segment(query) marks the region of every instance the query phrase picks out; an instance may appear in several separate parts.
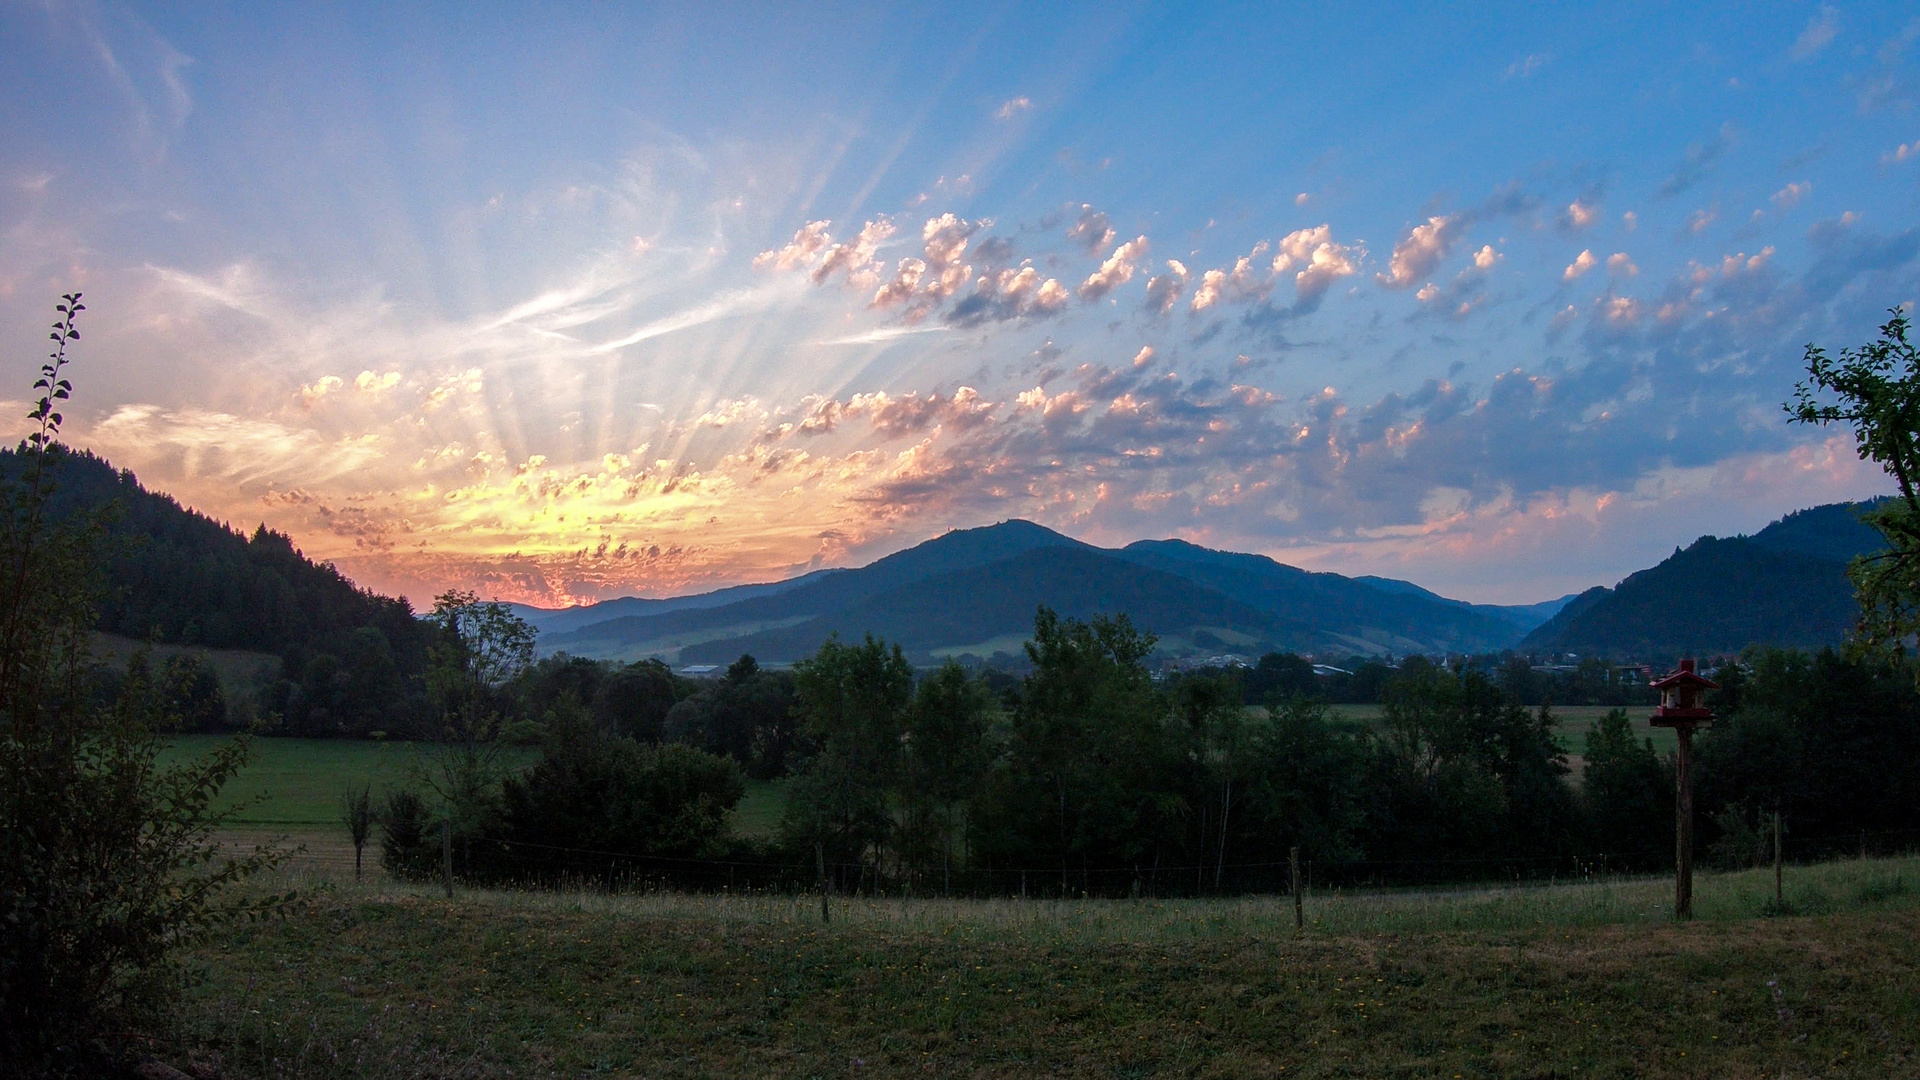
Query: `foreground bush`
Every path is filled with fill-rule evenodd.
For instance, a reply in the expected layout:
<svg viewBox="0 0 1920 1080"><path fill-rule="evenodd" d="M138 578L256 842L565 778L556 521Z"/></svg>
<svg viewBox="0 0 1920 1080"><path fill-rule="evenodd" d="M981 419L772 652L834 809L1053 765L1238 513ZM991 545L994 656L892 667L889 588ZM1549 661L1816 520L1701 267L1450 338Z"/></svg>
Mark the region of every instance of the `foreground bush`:
<svg viewBox="0 0 1920 1080"><path fill-rule="evenodd" d="M60 415L55 409L71 390L63 375L79 295L67 297L53 336L60 346L41 373L35 430L17 456L26 469L0 478L0 1074L92 1073L126 1052L131 1036L163 1027L179 985L175 951L223 922L275 907L282 898L226 899L224 888L276 860L267 850L236 858L222 856L212 832L224 819L210 808L214 796L246 759L245 743L230 743L193 765L159 768L155 723L169 720L165 703L148 680L128 680L110 706L92 705L87 690L100 521L94 519L53 522L47 512Z"/></svg>

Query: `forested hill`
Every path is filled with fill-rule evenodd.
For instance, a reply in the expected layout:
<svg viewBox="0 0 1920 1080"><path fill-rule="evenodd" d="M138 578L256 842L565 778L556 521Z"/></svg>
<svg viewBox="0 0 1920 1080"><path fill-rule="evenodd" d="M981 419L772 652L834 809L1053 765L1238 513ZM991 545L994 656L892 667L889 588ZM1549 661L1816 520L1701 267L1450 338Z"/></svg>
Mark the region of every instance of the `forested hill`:
<svg viewBox="0 0 1920 1080"><path fill-rule="evenodd" d="M59 517L115 506L108 518L107 572L98 625L102 631L140 640L287 654L295 661L317 652L345 654L355 649L387 652L393 665L403 671L419 670L424 665L425 632L406 602L360 589L331 566L308 560L285 535L259 527L250 536L181 506L169 496L142 488L135 476L90 453L78 450L61 456L51 510ZM0 476L17 476L24 462L19 450L0 450ZM362 627L379 631L379 643L361 634L357 644L350 640Z"/></svg>
<svg viewBox="0 0 1920 1080"><path fill-rule="evenodd" d="M1562 652L1635 659L1664 659L1687 654L1711 656L1736 652L1750 644L1813 648L1841 643L1859 614L1845 567L1851 558L1883 549L1881 534L1859 519L1866 504L1829 504L1793 513L1751 536L1704 537L1651 568L1632 574L1613 589L1590 589L1524 638L1521 651Z"/></svg>

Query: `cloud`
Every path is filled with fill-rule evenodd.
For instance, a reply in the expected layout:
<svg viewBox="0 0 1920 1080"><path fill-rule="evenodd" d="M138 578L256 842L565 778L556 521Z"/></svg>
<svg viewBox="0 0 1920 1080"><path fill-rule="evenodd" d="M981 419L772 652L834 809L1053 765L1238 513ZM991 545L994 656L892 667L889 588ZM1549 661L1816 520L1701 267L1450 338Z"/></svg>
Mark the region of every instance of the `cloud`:
<svg viewBox="0 0 1920 1080"><path fill-rule="evenodd" d="M1205 271L1189 305L1191 311L1196 313L1226 302L1244 302L1264 298L1270 290L1275 268L1269 268L1263 274L1254 268L1269 248L1268 242L1260 241L1247 256L1239 258L1231 269L1212 269Z"/></svg>
<svg viewBox="0 0 1920 1080"><path fill-rule="evenodd" d="M436 411L459 394L477 394L483 390L485 378L481 368L471 368L438 382L428 393L423 402L424 411Z"/></svg>
<svg viewBox="0 0 1920 1080"><path fill-rule="evenodd" d="M1004 121L1032 108L1032 101L1027 97L1021 96L1007 100L996 109L993 114L996 119Z"/></svg>
<svg viewBox="0 0 1920 1080"><path fill-rule="evenodd" d="M304 405L309 407L343 388L344 382L340 377L328 375L300 388L299 395Z"/></svg>
<svg viewBox="0 0 1920 1080"><path fill-rule="evenodd" d="M1623 225L1628 232L1633 232L1637 230L1637 225L1638 221L1637 214L1633 211L1628 211L1623 213L1622 218Z"/></svg>
<svg viewBox="0 0 1920 1080"><path fill-rule="evenodd" d="M396 371L379 374L371 370L363 370L355 379L356 388L363 393L378 394L391 389L401 381L401 374Z"/></svg>
<svg viewBox="0 0 1920 1080"><path fill-rule="evenodd" d="M1699 183L1708 168L1725 153L1729 145L1730 127L1724 126L1711 140L1691 145L1683 159L1658 189L1661 195L1671 197L1684 193Z"/></svg>
<svg viewBox="0 0 1920 1080"><path fill-rule="evenodd" d="M1808 182L1792 182L1773 194L1771 199L1777 210L1783 213L1798 205L1812 191L1812 184Z"/></svg>
<svg viewBox="0 0 1920 1080"><path fill-rule="evenodd" d="M1609 274L1618 277L1630 277L1639 274L1639 269L1626 252L1617 252L1607 257L1606 264Z"/></svg>
<svg viewBox="0 0 1920 1080"><path fill-rule="evenodd" d="M1107 215L1083 204L1080 215L1066 233L1067 239L1077 242L1088 255L1096 255L1105 250L1118 235L1111 226Z"/></svg>
<svg viewBox="0 0 1920 1080"><path fill-rule="evenodd" d="M1142 235L1117 247L1098 269L1088 276L1078 290L1081 300L1089 302L1100 299L1119 286L1131 280L1135 272L1138 261L1146 255L1150 245L1147 237Z"/></svg>
<svg viewBox="0 0 1920 1080"><path fill-rule="evenodd" d="M1189 274L1187 267L1178 260L1167 260L1168 274L1152 276L1147 282L1145 308L1159 314L1165 314L1180 302Z"/></svg>
<svg viewBox="0 0 1920 1080"><path fill-rule="evenodd" d="M1358 260L1364 253L1356 246L1342 245L1332 239L1330 225L1324 223L1316 227L1294 231L1281 239L1272 266L1275 275L1297 266L1301 268L1295 274L1296 293L1301 301L1317 301L1337 280L1356 274Z"/></svg>
<svg viewBox="0 0 1920 1080"><path fill-rule="evenodd" d="M1590 250L1582 250L1563 272L1562 279L1568 281L1576 280L1597 265L1598 261Z"/></svg>
<svg viewBox="0 0 1920 1080"><path fill-rule="evenodd" d="M1683 228L1684 233L1692 235L1698 235L1712 225L1718 219L1717 206L1694 210L1689 216Z"/></svg>
<svg viewBox="0 0 1920 1080"><path fill-rule="evenodd" d="M1587 227L1597 220L1599 211L1595 204L1581 200L1576 200L1567 206L1560 216L1559 221L1562 228L1567 231L1577 231Z"/></svg>
<svg viewBox="0 0 1920 1080"><path fill-rule="evenodd" d="M1790 57L1797 62L1803 62L1812 58L1825 49L1835 38L1839 30L1838 15L1832 6L1822 5L1795 41L1789 52Z"/></svg>
<svg viewBox="0 0 1920 1080"><path fill-rule="evenodd" d="M1427 222L1413 227L1393 248L1386 274L1376 274L1376 280L1388 288L1409 288L1421 279L1448 254L1454 244L1464 232L1465 222L1462 216L1431 216Z"/></svg>
<svg viewBox="0 0 1920 1080"><path fill-rule="evenodd" d="M876 308L904 307L903 316L908 323L917 322L936 309L972 278L972 267L964 261L971 235L992 223L987 220L971 221L946 213L926 221L921 231L925 260L909 257L899 261L894 277L878 289L869 305Z"/></svg>
<svg viewBox="0 0 1920 1080"><path fill-rule="evenodd" d="M821 220L807 223L797 231L788 243L780 248L761 252L752 260L754 268L781 271L796 269L805 265L831 242L829 221Z"/></svg>
<svg viewBox="0 0 1920 1080"><path fill-rule="evenodd" d="M815 285L824 284L836 272L844 274L849 285L858 288L872 287L880 277L881 267L874 257L880 245L892 236L896 230L892 222L883 218L867 222L854 240L830 246L824 257L811 273L810 278Z"/></svg>
<svg viewBox="0 0 1920 1080"><path fill-rule="evenodd" d="M1920 139L1910 143L1902 143L1882 157L1882 164L1893 164L1903 162L1914 156L1920 156Z"/></svg>
<svg viewBox="0 0 1920 1080"><path fill-rule="evenodd" d="M966 328L990 322L1044 317L1057 313L1066 306L1069 295L1065 287L1052 277L1043 277L1030 261L1024 261L1019 268L1006 268L976 277L974 291L953 306L943 317L949 323Z"/></svg>
<svg viewBox="0 0 1920 1080"><path fill-rule="evenodd" d="M1484 272L1489 270L1505 257L1490 245L1485 245L1473 255L1473 264L1475 269Z"/></svg>
<svg viewBox="0 0 1920 1080"><path fill-rule="evenodd" d="M1529 54L1509 65L1505 72L1504 79L1510 79L1519 78L1524 79L1529 77L1542 68L1547 62L1549 57L1538 54Z"/></svg>

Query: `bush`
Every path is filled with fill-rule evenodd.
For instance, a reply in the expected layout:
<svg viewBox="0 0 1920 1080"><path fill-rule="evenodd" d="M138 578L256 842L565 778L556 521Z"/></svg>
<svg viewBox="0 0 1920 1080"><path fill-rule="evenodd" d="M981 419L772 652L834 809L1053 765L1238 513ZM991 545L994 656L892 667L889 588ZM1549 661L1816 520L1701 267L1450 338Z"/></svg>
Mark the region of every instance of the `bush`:
<svg viewBox="0 0 1920 1080"><path fill-rule="evenodd" d="M382 866L392 876L412 880L428 879L440 872L440 844L433 818L425 802L417 792L403 789L389 793L380 817Z"/></svg>
<svg viewBox="0 0 1920 1080"><path fill-rule="evenodd" d="M495 860L494 865L475 865L472 872L519 878L589 877L611 881L636 874L672 875L696 858L711 855L727 838L727 817L745 792L741 771L736 762L682 744L648 745L577 726L557 732L549 741L544 758L528 772L504 781L497 844L480 848Z"/></svg>
<svg viewBox="0 0 1920 1080"><path fill-rule="evenodd" d="M224 855L213 834L227 816L211 812L212 799L248 756L245 741L231 742L191 765L161 769L155 726L169 710L150 679L127 679L110 705L102 706L89 691L89 648L99 576L96 542L104 530L97 514L56 521L48 511L55 462L67 451L54 441L60 420L55 404L67 397L65 346L73 338L78 295L67 296L53 338L60 343L38 384L37 428L19 452L27 467L0 482L0 1070L12 1075L102 1072L131 1045L132 1037L161 1027L180 980L173 950L231 919L269 911L287 898L228 899L223 890L279 858L263 848L239 857Z"/></svg>

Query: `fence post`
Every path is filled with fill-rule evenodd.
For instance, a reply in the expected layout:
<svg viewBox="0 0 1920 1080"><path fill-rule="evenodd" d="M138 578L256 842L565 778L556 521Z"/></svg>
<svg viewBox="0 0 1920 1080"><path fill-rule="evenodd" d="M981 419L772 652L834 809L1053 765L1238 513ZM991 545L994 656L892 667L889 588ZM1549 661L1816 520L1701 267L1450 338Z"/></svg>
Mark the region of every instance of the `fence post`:
<svg viewBox="0 0 1920 1080"><path fill-rule="evenodd" d="M830 914L828 896L830 885L826 872L823 842L816 842L816 854L821 900L821 917L823 925L830 923Z"/></svg>
<svg viewBox="0 0 1920 1080"><path fill-rule="evenodd" d="M1776 910L1782 903L1782 831L1780 814L1777 810L1773 816L1773 855L1775 886L1775 894Z"/></svg>
<svg viewBox="0 0 1920 1080"><path fill-rule="evenodd" d="M1298 845L1290 848L1290 860L1292 895L1297 933L1304 931L1303 904Z"/></svg>

